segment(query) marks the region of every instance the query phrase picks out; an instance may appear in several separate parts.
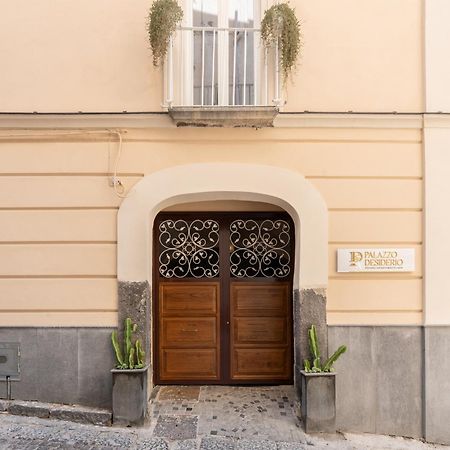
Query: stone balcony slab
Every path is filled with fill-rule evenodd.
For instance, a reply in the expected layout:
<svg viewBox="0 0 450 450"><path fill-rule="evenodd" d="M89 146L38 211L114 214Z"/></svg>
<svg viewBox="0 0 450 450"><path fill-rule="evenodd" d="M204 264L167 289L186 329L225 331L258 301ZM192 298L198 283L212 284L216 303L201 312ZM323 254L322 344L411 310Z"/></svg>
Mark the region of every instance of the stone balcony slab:
<svg viewBox="0 0 450 450"><path fill-rule="evenodd" d="M176 106L168 108L168 113L178 127L237 127L258 128L273 127L273 123L275 118L278 113L278 108L273 106Z"/></svg>

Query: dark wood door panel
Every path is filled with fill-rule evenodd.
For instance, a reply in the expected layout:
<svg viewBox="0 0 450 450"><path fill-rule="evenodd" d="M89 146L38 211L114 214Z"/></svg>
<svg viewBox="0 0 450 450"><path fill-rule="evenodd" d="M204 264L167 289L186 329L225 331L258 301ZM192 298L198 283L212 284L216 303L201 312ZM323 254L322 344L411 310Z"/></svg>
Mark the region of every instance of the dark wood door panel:
<svg viewBox="0 0 450 450"><path fill-rule="evenodd" d="M234 341L235 345L256 345L287 345L288 331L287 318L277 318L263 317L259 318L251 317L247 318L235 317L233 323Z"/></svg>
<svg viewBox="0 0 450 450"><path fill-rule="evenodd" d="M271 317L276 316L285 316L288 312L288 307L290 295L288 283L274 282L268 282L264 280L258 282L232 282L231 288L232 316L255 316L260 317L267 316Z"/></svg>
<svg viewBox="0 0 450 450"><path fill-rule="evenodd" d="M200 380L220 380L220 368L218 351L214 348L206 349L193 348L195 349L162 349L160 352L160 381L165 382L180 380L189 380L193 381Z"/></svg>
<svg viewBox="0 0 450 450"><path fill-rule="evenodd" d="M162 316L193 316L216 315L219 310L218 304L219 296L219 282L212 283L198 282L185 283L183 282L165 282L159 284L159 311Z"/></svg>
<svg viewBox="0 0 450 450"><path fill-rule="evenodd" d="M161 339L161 345L165 348L184 348L205 346L206 347L215 347L217 344L217 337L218 327L215 318L211 317L203 318L169 318L161 318L161 327L163 331Z"/></svg>
<svg viewBox="0 0 450 450"><path fill-rule="evenodd" d="M281 380L290 378L289 357L289 350L286 348L235 348L232 357L233 380L245 380L249 379L254 380Z"/></svg>
<svg viewBox="0 0 450 450"><path fill-rule="evenodd" d="M247 380L252 380L256 382L289 380L292 376L291 314L290 289L290 282L285 282L261 280L260 282L248 281L233 281L230 286L231 318L231 352L230 379L236 382Z"/></svg>
<svg viewBox="0 0 450 450"><path fill-rule="evenodd" d="M216 381L220 379L220 287L219 282L203 282L199 281L185 282L168 282L159 283L159 301L157 326L158 332L158 353L159 357L157 363L159 374L156 381L164 383L177 382L183 380L187 382L200 380L211 381Z"/></svg>

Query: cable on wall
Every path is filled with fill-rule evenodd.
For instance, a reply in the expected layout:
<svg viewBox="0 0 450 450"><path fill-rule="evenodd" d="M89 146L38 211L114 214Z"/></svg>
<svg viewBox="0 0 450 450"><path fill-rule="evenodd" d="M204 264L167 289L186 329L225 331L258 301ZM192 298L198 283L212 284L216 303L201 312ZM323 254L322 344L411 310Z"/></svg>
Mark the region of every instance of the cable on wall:
<svg viewBox="0 0 450 450"><path fill-rule="evenodd" d="M125 187L117 175L118 171L118 168L122 152L123 142L122 132L118 130L110 129L104 130L93 130L89 131L85 130L63 130L65 131L57 130L47 130L46 132L38 133L23 132L7 133L4 134L0 132L0 139L17 138L44 138L49 136L49 132L56 136L78 136L106 134L118 136L118 151L114 163L113 175L110 179L110 185L113 189L116 195L120 198L126 198L130 193L125 191Z"/></svg>
<svg viewBox="0 0 450 450"><path fill-rule="evenodd" d="M118 147L118 151L115 159L114 166L114 170L113 175L111 179L111 184L113 188L116 195L120 198L124 198L128 197L129 192L126 192L123 184L117 176L119 163L121 158L123 142L122 133L118 130L107 130L112 134L117 135L119 142Z"/></svg>

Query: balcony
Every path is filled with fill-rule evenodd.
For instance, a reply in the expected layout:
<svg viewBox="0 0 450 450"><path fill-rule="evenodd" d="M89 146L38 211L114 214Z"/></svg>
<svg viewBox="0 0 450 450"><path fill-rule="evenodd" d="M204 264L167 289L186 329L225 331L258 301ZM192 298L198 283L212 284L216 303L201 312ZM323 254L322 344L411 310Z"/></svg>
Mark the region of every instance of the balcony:
<svg viewBox="0 0 450 450"><path fill-rule="evenodd" d="M281 96L280 70L277 47L266 49L261 40L260 30L255 28L237 28L203 27L180 27L170 43L164 67L164 105L177 126L256 127L256 128L273 126L273 121L283 103Z"/></svg>

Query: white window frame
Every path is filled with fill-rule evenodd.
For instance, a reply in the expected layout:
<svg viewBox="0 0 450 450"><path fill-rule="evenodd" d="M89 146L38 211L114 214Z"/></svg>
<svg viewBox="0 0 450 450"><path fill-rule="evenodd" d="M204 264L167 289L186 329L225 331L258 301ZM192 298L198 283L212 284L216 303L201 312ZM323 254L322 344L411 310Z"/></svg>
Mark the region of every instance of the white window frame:
<svg viewBox="0 0 450 450"><path fill-rule="evenodd" d="M218 78L218 106L229 106L229 31L224 29L229 28L228 22L229 0L218 0L218 19L217 48ZM180 97L183 105L193 105L194 80L193 65L193 60L194 56L193 47L193 33L186 33L182 32L182 42L181 46L182 50L179 79L182 80L180 88L181 88ZM261 97L259 81L262 78L259 72L261 55L260 42L260 33L255 31L254 42L254 105L258 105ZM193 0L183 0L183 8L184 14L182 27L193 27ZM254 4L254 27L259 29L262 11L268 7L269 0L253 0ZM248 102L245 106L251 106ZM210 106L206 104L202 106Z"/></svg>

